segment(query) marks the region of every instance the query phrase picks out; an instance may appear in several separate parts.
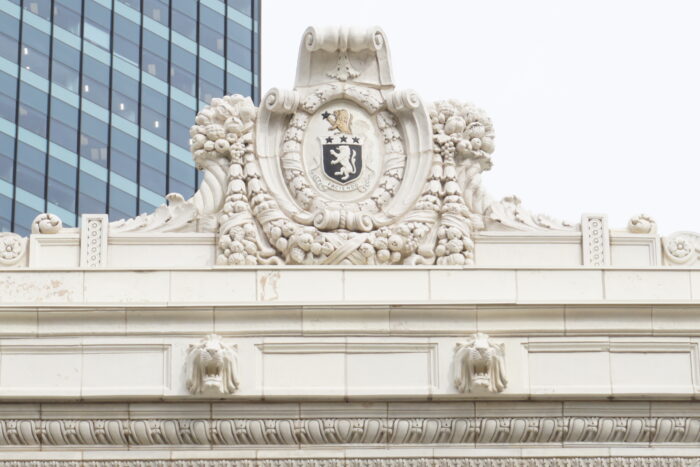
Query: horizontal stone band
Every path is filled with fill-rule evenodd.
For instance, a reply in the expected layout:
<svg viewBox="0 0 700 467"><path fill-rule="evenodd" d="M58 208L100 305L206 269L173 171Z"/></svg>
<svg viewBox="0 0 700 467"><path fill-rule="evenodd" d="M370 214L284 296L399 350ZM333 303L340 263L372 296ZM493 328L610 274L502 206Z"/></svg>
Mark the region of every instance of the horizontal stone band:
<svg viewBox="0 0 700 467"><path fill-rule="evenodd" d="M359 459L343 458L269 459L237 459L233 460L205 459L181 460L177 461L165 460L109 460L87 461L0 461L0 467L166 467L300 467L304 466L325 467L544 467L697 467L700 457L580 457L546 458L527 457L449 458L434 457L432 458L363 458Z"/></svg>
<svg viewBox="0 0 700 467"><path fill-rule="evenodd" d="M66 419L42 420L30 419L0 420L0 446L61 446L90 447L115 446L253 446L374 445L417 445L464 444L518 445L578 443L599 445L603 444L640 443L658 445L669 443L684 443L696 446L700 441L700 418L680 417L548 417L494 418L327 418L303 419Z"/></svg>

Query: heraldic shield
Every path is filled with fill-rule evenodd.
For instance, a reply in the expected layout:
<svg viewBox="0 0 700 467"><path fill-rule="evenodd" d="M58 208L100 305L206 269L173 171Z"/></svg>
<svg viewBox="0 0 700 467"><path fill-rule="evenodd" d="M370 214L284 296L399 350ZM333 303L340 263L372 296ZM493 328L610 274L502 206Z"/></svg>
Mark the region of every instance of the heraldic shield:
<svg viewBox="0 0 700 467"><path fill-rule="evenodd" d="M322 147L323 165L324 174L335 182L342 184L346 184L355 180L360 176L363 164L362 153L362 145L357 138L344 136L327 137L323 139ZM354 142L347 142L348 139Z"/></svg>

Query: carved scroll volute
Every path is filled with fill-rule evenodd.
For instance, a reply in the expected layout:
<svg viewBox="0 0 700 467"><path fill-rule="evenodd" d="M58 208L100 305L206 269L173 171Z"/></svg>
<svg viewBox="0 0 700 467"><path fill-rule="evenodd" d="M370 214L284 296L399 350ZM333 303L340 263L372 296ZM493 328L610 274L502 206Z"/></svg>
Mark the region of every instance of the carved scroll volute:
<svg viewBox="0 0 700 467"><path fill-rule="evenodd" d="M414 90L396 90L386 95L387 107L397 118L404 138L405 150L409 156L406 165L403 181L394 198L384 209L386 222L402 215L411 207L415 205L416 199L420 196L431 168L433 151L431 123L427 111L419 95Z"/></svg>
<svg viewBox="0 0 700 467"><path fill-rule="evenodd" d="M348 82L375 87L394 87L390 62L390 56L385 35L382 29L376 26L368 28L329 27L325 28L310 27L305 31L300 47L295 89L321 85L334 81Z"/></svg>

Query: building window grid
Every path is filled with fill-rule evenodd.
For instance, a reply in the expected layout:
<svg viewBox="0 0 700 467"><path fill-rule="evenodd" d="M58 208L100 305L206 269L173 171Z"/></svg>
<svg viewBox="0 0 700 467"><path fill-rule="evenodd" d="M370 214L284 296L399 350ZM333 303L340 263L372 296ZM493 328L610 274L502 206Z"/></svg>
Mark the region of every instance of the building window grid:
<svg viewBox="0 0 700 467"><path fill-rule="evenodd" d="M106 151L110 152L113 122L111 117L113 100L112 85L114 81L114 44L115 10L114 6L109 10L110 18L109 47L110 56L109 61L109 88L107 108L108 108L107 136ZM222 48L223 66L221 80L224 93L237 92L245 92L234 88L234 78L226 62L228 55L228 46L226 38L228 37L228 13L222 16L224 30ZM51 123L49 118L51 114L51 100L54 95L51 91L46 93L46 114L47 138L42 138L46 146L43 166L44 178L44 195L48 193L50 156L48 151ZM172 58L172 48L175 44L172 31L173 19L173 6L167 8L168 38L168 57L167 90L172 84L171 75L169 71ZM260 73L257 64L258 60L252 59L252 83L245 83L249 86L248 92L254 100L259 101L259 79ZM168 193L173 183L182 189L182 178L176 176L171 180L171 156L168 150L165 154L165 185ZM49 15L51 26L49 37L48 77L52 77L53 69L53 56L55 33L55 28L60 28ZM83 119L91 115L86 112L82 100L77 98L78 121L76 150L80 151L80 134L83 129ZM172 95L168 92L166 103L166 112L163 123L166 127L165 140L170 141L172 134L172 129L170 123L172 107L171 103ZM109 155L107 159L105 194L96 194L98 198L105 198L105 208L110 209L109 200L111 164ZM84 95L84 58L85 50L81 47L79 69L77 74L79 95ZM14 206L10 217L16 230L25 230L29 226L18 225L17 188L16 185L13 189ZM139 166L141 162L140 144L137 144L137 194L135 202L139 207L142 202ZM13 183L17 182L17 153L19 141L19 125L15 125L14 144ZM254 55L259 49L259 35L256 30L259 21L252 20L254 27L250 30L251 40L251 50ZM196 28L197 47L201 44L200 17L200 12L204 5L197 1L195 22ZM80 178L79 174L84 173L87 166L81 168L80 157L76 157L76 194L80 194ZM201 76L200 63L201 56L197 52L195 78L197 83L206 77ZM194 101L197 105L208 104L201 101L200 87L198 83L194 89ZM19 11L19 38L22 38L24 21L24 7ZM138 140L142 141L141 127L142 119L141 111L137 112ZM80 30L81 45L85 39L85 30L84 25L87 19L83 13ZM195 188L202 176L193 169L193 184L189 188ZM75 196L74 212L81 213L80 196ZM18 64L21 57L22 41L18 39L16 56ZM251 1L251 11L254 19L257 12L257 2ZM16 93L19 94L22 78L16 77ZM15 122L19 121L19 105L15 105ZM143 80L139 79L139 101L141 100ZM139 53L139 69L143 71L143 56ZM142 21L140 26L141 44L143 39L144 26ZM46 209L48 201L44 199L42 208ZM85 0L80 3L82 8L85 13ZM141 0L140 6L143 13L143 0Z"/></svg>

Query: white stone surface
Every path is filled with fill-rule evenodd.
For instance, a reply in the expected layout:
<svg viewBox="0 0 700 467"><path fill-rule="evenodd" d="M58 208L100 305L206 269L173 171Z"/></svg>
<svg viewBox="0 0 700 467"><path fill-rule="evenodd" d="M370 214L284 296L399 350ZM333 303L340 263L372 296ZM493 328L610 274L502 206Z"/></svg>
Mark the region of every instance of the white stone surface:
<svg viewBox="0 0 700 467"><path fill-rule="evenodd" d="M576 225L527 210L516 196L493 200L481 184L481 174L492 166L494 127L482 109L454 101L424 104L415 92L395 89L385 34L379 29L308 29L302 43L295 89L271 89L258 110L242 95L216 99L198 113L192 132L193 159L205 175L201 188L189 201L174 193L153 213L109 224L105 215L86 215L80 228L66 229L55 215L39 214L28 239L7 233L0 240L0 460L74 461L101 460L123 467L150 460L246 461L295 466L321 459L337 466L361 458L371 465L447 464L465 458L512 461L530 467L546 458L557 466L582 457L592 465L690 466L690 456L698 457L700 372L700 234L681 231L662 238L650 216L634 216L625 230L609 230L604 214L586 215Z"/></svg>

